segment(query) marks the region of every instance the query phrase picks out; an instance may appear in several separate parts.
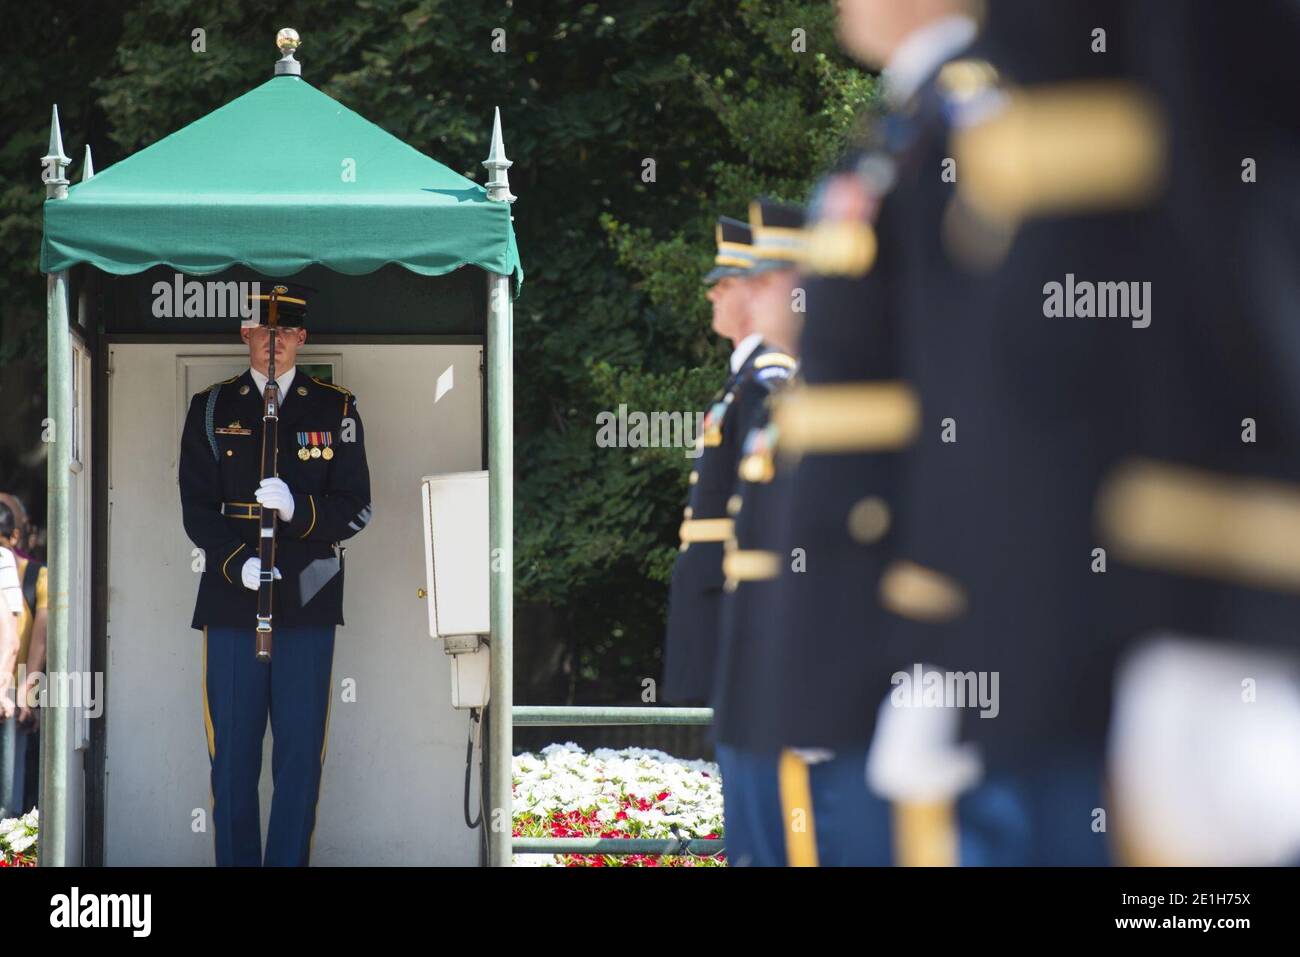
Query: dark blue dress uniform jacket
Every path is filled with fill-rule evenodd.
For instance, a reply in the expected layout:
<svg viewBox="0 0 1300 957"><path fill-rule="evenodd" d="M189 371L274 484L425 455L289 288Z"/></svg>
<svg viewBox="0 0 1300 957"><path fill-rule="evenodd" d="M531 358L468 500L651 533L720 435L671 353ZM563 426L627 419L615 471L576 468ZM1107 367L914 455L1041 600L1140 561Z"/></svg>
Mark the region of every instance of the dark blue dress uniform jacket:
<svg viewBox="0 0 1300 957"><path fill-rule="evenodd" d="M789 430L783 427L778 439L780 468L790 470L780 485L787 512L780 528L781 577L773 584L776 609L759 640L771 647L762 664L770 691L746 702L749 746L764 750L785 747L862 747L871 740L877 707L889 690L890 667L881 638L876 584L891 547L888 514L898 506L897 451L804 452L796 461L790 458ZM809 390L851 383L899 384L894 317L885 310L886 291L893 278L883 257L862 271L828 272L803 277L808 312L799 348L802 377ZM822 220L835 214L822 206L836 178L847 178L841 187L872 192L856 171L864 153L855 152L821 185L810 207L810 229L815 238ZM871 206L856 225L876 232L883 252L890 213L886 197L873 228ZM873 509L878 517L869 536L854 535L850 517L861 508ZM796 553L804 558L802 568L790 559Z"/></svg>
<svg viewBox="0 0 1300 957"><path fill-rule="evenodd" d="M709 541L683 542L672 572L664 653L664 699L682 705L700 705L708 701L713 687L724 579L722 565L725 541L731 536L728 531ZM760 342L736 373L729 375L705 418L704 446L697 469L692 473L688 504L684 513L684 524L694 521L731 524L726 507L738 484L737 471L744 438L762 414L769 387L758 375L757 362L771 350ZM709 438L712 426L718 430L714 439Z"/></svg>
<svg viewBox="0 0 1300 957"><path fill-rule="evenodd" d="M715 741L750 750L775 750L775 737L769 724L776 711L771 705L776 696L785 693L783 678L772 671L772 646L781 636L770 626L777 609L775 582L781 567L790 561L790 556L781 552L787 478L775 471L775 428L770 422L770 403L793 379L788 367L774 365L759 372L772 393L746 437L740 472L741 481L731 507L735 524L733 553L772 566L773 578L753 566L728 577L724 589L721 630L713 698Z"/></svg>
<svg viewBox="0 0 1300 957"><path fill-rule="evenodd" d="M1130 358L1132 455L1108 477L1100 507L1103 542L1112 548L1111 574L1120 580L1123 622L1134 638L1159 628L1204 638L1296 649L1300 615L1300 542L1292 538L1289 553L1265 545L1267 526L1246 524L1250 504L1275 507L1273 526L1289 515L1288 529L1300 519L1300 327L1295 308L1300 299L1300 203L1294 185L1300 172L1300 111L1294 98L1270 93L1287 85L1287 53L1300 39L1300 11L1293 3L1265 2L1244 10L1202 0L1189 0L1155 23L1156 4L1138 3L1132 12L1142 56L1131 58L1134 72L1161 104L1169 138L1165 188L1153 210L1155 236L1141 274L1152 283L1156 303L1151 326L1135 335ZM1188 542L1187 548L1156 548L1144 540L1150 528L1105 521L1106 504L1118 505L1126 483L1145 471L1150 505L1178 523ZM1185 492L1199 487L1205 494L1198 507L1164 512L1180 481ZM1208 54L1233 65L1217 81L1190 68ZM1243 181L1243 161L1249 156L1257 166L1256 182ZM1254 420L1253 441L1243 441L1244 419Z"/></svg>
<svg viewBox="0 0 1300 957"><path fill-rule="evenodd" d="M1148 278L1137 265L1152 238L1143 209L1094 208L1034 217L1020 224L995 270L976 277L954 258L951 229L970 210L954 200L956 189L928 173L957 151L943 129L912 177L901 175L893 197L907 207L909 277L901 292L904 375L915 384L922 404L922 432L904 457L908 504L899 524L898 559L938 577L953 599L902 610L891 631L898 647L935 648L934 661L948 670L998 676L997 716L979 719L973 706L963 711L965 735L979 744L989 765L1029 762L1052 752L1100 752L1105 740L1111 680L1126 634L1117 616L1116 577L1094 571L1094 549L1100 544L1092 509L1101 480L1122 456L1133 407L1125 364L1150 330L1134 329L1127 318L1055 318L1044 314L1045 284L1068 279L1107 282ZM1057 43L1018 47L995 64L1003 71L1045 82L1086 79L1115 70L1115 61L1081 52L1071 61L1069 35ZM943 420L952 419L956 441L944 442ZM1117 45L1122 32L1116 23L1110 40Z"/></svg>
<svg viewBox="0 0 1300 957"><path fill-rule="evenodd" d="M346 390L298 372L282 401L278 430L278 473L295 497L293 521L279 523L275 564L283 576L274 587L273 623L286 625L342 625L343 567L340 543L359 532L371 518L370 485L362 424L354 396ZM259 530L255 493L260 481L263 399L249 371L210 387L192 397L182 436L179 478L185 532L206 555L191 627L255 627L257 593L242 586L241 569L247 559L258 555ZM300 459L298 433L327 434L332 456L325 457L322 436L315 440L323 455Z"/></svg>

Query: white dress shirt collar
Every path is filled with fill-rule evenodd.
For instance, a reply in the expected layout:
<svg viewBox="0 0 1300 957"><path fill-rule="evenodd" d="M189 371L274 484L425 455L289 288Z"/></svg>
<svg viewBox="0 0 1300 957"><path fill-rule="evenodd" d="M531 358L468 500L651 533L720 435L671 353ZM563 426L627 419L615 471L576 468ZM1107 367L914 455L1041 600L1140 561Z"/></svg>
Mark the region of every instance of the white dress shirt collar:
<svg viewBox="0 0 1300 957"><path fill-rule="evenodd" d="M914 31L903 40L882 72L886 99L891 107L898 108L907 102L938 67L971 43L976 35L977 27L973 18L963 15L950 15Z"/></svg>
<svg viewBox="0 0 1300 957"><path fill-rule="evenodd" d="M730 358L730 367L733 374L738 372L745 362L762 341L761 334L753 333L742 339L735 347Z"/></svg>
<svg viewBox="0 0 1300 957"><path fill-rule="evenodd" d="M287 394L296 373L296 366L291 366L288 370L277 376L276 381L279 388L280 399L282 404ZM267 381L267 376L250 366L250 371L259 394L264 393Z"/></svg>

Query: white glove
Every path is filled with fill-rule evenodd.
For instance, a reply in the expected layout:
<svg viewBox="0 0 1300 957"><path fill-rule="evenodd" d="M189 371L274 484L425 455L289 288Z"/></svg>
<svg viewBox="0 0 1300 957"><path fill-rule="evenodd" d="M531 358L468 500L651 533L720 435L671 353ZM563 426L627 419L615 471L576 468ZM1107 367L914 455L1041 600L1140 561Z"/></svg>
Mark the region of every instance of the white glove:
<svg viewBox="0 0 1300 957"><path fill-rule="evenodd" d="M261 479L260 485L255 493L256 500L265 508L273 508L278 512L281 520L285 522L291 521L294 513L294 503L292 494L285 483L281 479L274 477Z"/></svg>
<svg viewBox="0 0 1300 957"><path fill-rule="evenodd" d="M260 577L261 569L259 557L251 557L242 565L241 577L243 585L250 590L257 591L260 586ZM282 579L279 568L275 567L272 572L275 579Z"/></svg>

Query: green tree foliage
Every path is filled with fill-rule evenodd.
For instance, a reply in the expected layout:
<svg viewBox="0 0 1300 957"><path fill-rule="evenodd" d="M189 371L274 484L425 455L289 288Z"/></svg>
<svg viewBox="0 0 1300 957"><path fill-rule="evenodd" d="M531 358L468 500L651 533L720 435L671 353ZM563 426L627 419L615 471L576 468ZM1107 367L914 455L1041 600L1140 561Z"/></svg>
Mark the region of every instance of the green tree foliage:
<svg viewBox="0 0 1300 957"><path fill-rule="evenodd" d="M252 0L138 0L122 9L93 5L102 32L67 22L88 62L61 61L81 90L78 109L64 120L68 149L80 151L84 129L102 130L95 152L101 168L240 95L272 72L274 31L290 23L300 31L305 78L415 147L481 182L494 105L501 108L513 190L520 198L514 211L527 280L516 306L517 684L521 701L636 701L643 677L657 677L666 589L690 459L679 449L610 449L596 446L596 414L626 404L629 409L692 412L703 407L724 373L726 349L711 332L700 278L712 259L713 220L719 212L744 217L750 198L763 193L798 201L841 149L856 115L870 104L875 86L836 50L832 4L784 0L649 0L456 3L449 0L322 0L269 6ZM33 45L25 55L32 87L7 148L0 243L11 254L0 276L5 288L42 291L35 275L39 204L36 167L52 94L39 67L60 44ZM193 52L195 29L203 29L207 52ZM654 182L642 178L646 160L654 160Z"/></svg>

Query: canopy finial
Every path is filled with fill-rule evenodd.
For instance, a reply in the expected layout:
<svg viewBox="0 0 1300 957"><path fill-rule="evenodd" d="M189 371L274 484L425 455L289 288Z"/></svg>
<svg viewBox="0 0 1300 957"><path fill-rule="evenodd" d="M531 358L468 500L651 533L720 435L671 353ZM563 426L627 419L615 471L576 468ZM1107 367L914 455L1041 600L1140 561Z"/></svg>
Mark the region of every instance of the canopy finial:
<svg viewBox="0 0 1300 957"><path fill-rule="evenodd" d="M494 113L494 124L488 158L481 163L489 172L489 180L486 186L489 200L513 203L517 198L510 191L507 171L513 164L506 156L502 136L500 111L498 106Z"/></svg>
<svg viewBox="0 0 1300 957"><path fill-rule="evenodd" d="M46 184L47 198L67 199L69 182L65 174L71 159L64 153L57 104L53 108L48 153L40 160L43 166L42 181Z"/></svg>
<svg viewBox="0 0 1300 957"><path fill-rule="evenodd" d="M295 52L301 45L299 35L295 29L287 27L280 30L276 36L276 44L281 52L281 59L276 63L274 72L276 76L284 75L301 76L301 65L294 57Z"/></svg>
<svg viewBox="0 0 1300 957"><path fill-rule="evenodd" d="M84 151L83 162L80 181L84 182L91 179L96 174L94 170L90 144L85 144Z"/></svg>

